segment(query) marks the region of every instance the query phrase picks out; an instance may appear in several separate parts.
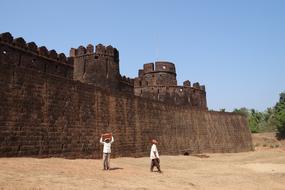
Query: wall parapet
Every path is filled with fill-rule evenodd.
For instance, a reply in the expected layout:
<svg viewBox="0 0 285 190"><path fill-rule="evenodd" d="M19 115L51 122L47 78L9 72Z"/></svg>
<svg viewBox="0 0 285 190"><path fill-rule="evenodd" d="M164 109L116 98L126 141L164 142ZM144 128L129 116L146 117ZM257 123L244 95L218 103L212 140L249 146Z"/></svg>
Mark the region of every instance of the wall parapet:
<svg viewBox="0 0 285 190"><path fill-rule="evenodd" d="M64 53L58 53L53 49L49 50L44 46L39 46L34 42L27 42L21 37L15 38L8 32L0 34L0 44L1 49L0 53L1 57L1 64L14 64L12 65L38 70L45 73L57 75L61 77L68 78L72 78L72 74L73 66L71 61L66 57Z"/></svg>
<svg viewBox="0 0 285 190"><path fill-rule="evenodd" d="M67 59L64 54L59 54L54 50L49 50L44 46L38 47L36 43L32 42L27 43L23 38L15 38L9 33L2 33L0 39L0 157L19 156L59 157L80 158L100 158L102 151L102 147L98 141L102 133L111 131L117 140L112 150L112 156L147 156L147 151L150 147L149 140L155 138L160 142L162 154L181 154L181 150L189 150L193 153L210 152L236 152L252 150L252 141L246 117L238 114L207 111L206 96L205 88L198 83L191 85L190 81L185 81L181 87L177 85L175 69L175 64L157 61L157 73L145 73L141 70L138 78L132 79L122 76L119 71L119 52L111 46L96 45L94 53L94 46L90 44L86 47L82 46L71 50L71 56ZM149 64L146 68L151 71L155 70L153 64ZM144 85L139 85L142 80Z"/></svg>
<svg viewBox="0 0 285 190"><path fill-rule="evenodd" d="M108 57L112 58L116 61L120 60L119 59L119 51L115 48L110 45L106 46L105 46L102 44L97 44L95 47L95 52L94 50L94 46L91 44L90 44L85 47L82 45L81 45L77 48L71 48L70 51L70 57L76 57L85 56L87 55L94 54L97 56L104 57Z"/></svg>
<svg viewBox="0 0 285 190"><path fill-rule="evenodd" d="M60 53L58 54L54 49L50 50L49 50L44 46L38 47L36 43L35 42L31 42L27 43L26 42L22 37L19 37L14 39L12 35L8 32L6 32L1 34L0 35L0 42L15 48L18 48L24 51L29 51L27 52L32 53L54 61L66 64L68 64L68 60L64 53Z"/></svg>
<svg viewBox="0 0 285 190"><path fill-rule="evenodd" d="M140 68L138 76L142 76L146 74L157 73L161 72L173 74L176 76L176 73L175 64L171 62L165 61L155 61L157 62L146 63L143 65L143 69L141 69Z"/></svg>
<svg viewBox="0 0 285 190"><path fill-rule="evenodd" d="M1 142L0 149L0 157L30 156L37 157L93 158L101 158L102 148L98 140L101 134L111 130L117 142L112 146L112 155L116 157L129 156L147 156L150 147L149 140L155 138L160 142L160 154L165 155L169 154L174 155L183 154L183 150L188 150L192 153L214 153L252 151L251 135L247 125L247 120L245 116L234 113L212 112L198 108L193 108L186 105L179 106L167 103L145 99L121 92L110 92L94 86L75 81L43 74L24 68L18 69L10 65L0 64L0 76L3 82L0 83L0 91L1 95L0 104L1 126L0 135Z"/></svg>
<svg viewBox="0 0 285 190"><path fill-rule="evenodd" d="M126 77L125 75L120 77L120 81L123 82L123 83L133 87L134 85L134 79L132 79L128 77Z"/></svg>

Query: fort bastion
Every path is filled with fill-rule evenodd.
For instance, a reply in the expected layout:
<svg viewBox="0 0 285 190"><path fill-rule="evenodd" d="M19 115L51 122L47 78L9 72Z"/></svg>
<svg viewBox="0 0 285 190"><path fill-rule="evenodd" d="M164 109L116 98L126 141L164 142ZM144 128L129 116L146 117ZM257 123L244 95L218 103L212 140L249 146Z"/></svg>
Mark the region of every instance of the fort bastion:
<svg viewBox="0 0 285 190"><path fill-rule="evenodd" d="M0 156L23 156L46 157L52 156L72 158L100 158L102 149L99 140L101 134L110 131L114 134L115 142L112 149L112 156L147 156L150 146L150 139L155 138L159 141L160 153L173 155L186 153L217 152L239 152L252 150L252 141L246 117L235 113L208 111L206 97L205 86L186 80L182 86L177 85L175 65L170 62L160 61L144 64L137 77L132 79L121 75L119 68L119 52L116 48L99 44L95 46L89 45L71 49L69 57L32 42L27 43L23 38L15 38L9 33L1 33L0 38Z"/></svg>

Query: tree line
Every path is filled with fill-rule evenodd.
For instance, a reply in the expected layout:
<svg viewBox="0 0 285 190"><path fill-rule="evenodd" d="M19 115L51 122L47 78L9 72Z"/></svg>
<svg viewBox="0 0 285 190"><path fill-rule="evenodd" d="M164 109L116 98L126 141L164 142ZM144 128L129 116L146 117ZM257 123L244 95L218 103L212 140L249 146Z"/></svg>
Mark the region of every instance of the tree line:
<svg viewBox="0 0 285 190"><path fill-rule="evenodd" d="M252 133L267 132L273 132L273 131L277 133L277 137L281 138L285 138L285 92L281 92L279 100L275 105L275 106L269 108L268 107L266 111L260 112L254 109L249 109L244 107L239 109L234 109L234 111L232 112L244 114L248 119L249 127Z"/></svg>

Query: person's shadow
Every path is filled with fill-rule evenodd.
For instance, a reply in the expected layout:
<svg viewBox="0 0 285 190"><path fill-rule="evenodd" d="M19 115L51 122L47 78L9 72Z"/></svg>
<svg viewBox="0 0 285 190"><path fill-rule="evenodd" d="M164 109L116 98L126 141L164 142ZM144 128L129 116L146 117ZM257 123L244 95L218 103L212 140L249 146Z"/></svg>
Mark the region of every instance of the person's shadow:
<svg viewBox="0 0 285 190"><path fill-rule="evenodd" d="M117 167L113 167L108 170L122 170L124 168Z"/></svg>

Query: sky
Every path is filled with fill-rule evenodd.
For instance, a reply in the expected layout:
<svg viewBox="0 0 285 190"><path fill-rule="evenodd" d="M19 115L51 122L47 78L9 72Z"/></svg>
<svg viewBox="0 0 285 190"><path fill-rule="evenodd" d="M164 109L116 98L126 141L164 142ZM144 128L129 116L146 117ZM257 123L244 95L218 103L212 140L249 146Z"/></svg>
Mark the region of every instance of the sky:
<svg viewBox="0 0 285 190"><path fill-rule="evenodd" d="M99 43L116 47L120 53L120 73L132 78L136 77L143 64L160 60L175 62L178 82L180 86L186 79L206 86L208 108L218 110L224 108L228 111L238 108L245 107L263 111L272 106L279 100L279 94L285 90L285 0L140 0L68 0L51 0L47 1L33 0L0 0L0 33L9 32L15 37L23 37L27 42L34 41L39 46L46 46L49 50L54 49L58 52L64 52L68 57L70 48L76 48L81 45L86 46L91 43L95 45Z"/></svg>

